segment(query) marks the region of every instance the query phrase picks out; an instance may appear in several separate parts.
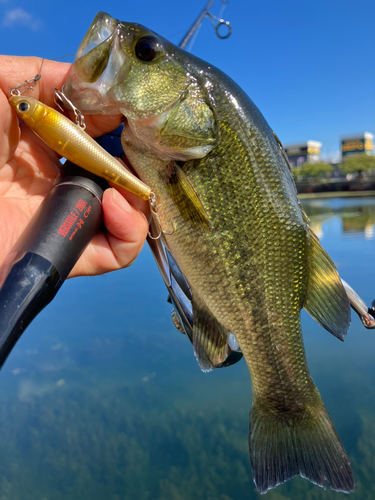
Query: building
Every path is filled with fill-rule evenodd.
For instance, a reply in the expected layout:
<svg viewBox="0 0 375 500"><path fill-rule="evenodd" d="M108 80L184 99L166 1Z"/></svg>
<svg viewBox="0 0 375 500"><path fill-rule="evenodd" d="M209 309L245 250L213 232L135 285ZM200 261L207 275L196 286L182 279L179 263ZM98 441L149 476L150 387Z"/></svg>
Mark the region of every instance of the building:
<svg viewBox="0 0 375 500"><path fill-rule="evenodd" d="M320 160L320 154L322 143L317 141L309 140L306 142L301 143L285 145L284 148L288 157L290 163L292 167L302 166L301 165L306 162L312 163L316 162Z"/></svg>
<svg viewBox="0 0 375 500"><path fill-rule="evenodd" d="M373 141L374 135L369 132L365 132L359 134L343 136L340 137L342 158L357 154L364 154L373 155Z"/></svg>

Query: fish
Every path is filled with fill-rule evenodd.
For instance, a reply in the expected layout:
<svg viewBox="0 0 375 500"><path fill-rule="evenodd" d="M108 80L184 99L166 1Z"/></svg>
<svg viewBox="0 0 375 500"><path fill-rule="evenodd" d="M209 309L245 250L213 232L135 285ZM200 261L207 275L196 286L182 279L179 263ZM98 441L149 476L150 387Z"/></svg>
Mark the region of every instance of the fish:
<svg viewBox="0 0 375 500"><path fill-rule="evenodd" d="M40 138L58 154L92 173L101 177L117 186L121 187L147 201L151 195L151 189L138 178L121 165L121 163L105 150L79 126L56 110L33 98L22 95L12 95L8 102L22 121Z"/></svg>
<svg viewBox="0 0 375 500"><path fill-rule="evenodd" d="M127 160L141 179L152 188L157 201L164 243L188 286L193 312L192 339L196 358L202 371L209 371L227 358L229 336L235 336L251 374L252 390L249 442L250 460L256 487L261 494L298 475L324 488L328 485L335 491L352 492L355 484L348 456L308 369L302 337L300 313L303 307L323 327L340 340L344 340L350 325L350 305L335 265L311 229L299 202L290 166L281 143L253 102L231 78L210 64L184 51L142 25L118 21L102 11L97 15L78 49L73 66L63 91L84 114L122 113L126 117L122 143ZM175 317L176 327L182 326Z"/></svg>

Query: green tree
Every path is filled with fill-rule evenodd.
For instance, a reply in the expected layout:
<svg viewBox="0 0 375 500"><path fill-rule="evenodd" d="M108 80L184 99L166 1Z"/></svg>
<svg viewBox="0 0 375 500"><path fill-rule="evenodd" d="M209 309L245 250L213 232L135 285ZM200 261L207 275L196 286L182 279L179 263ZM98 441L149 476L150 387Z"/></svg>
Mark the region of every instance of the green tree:
<svg viewBox="0 0 375 500"><path fill-rule="evenodd" d="M332 173L334 169L331 165L323 162L317 162L315 163L304 163L301 167L295 168L293 170L294 175L298 177L303 179L314 178L314 179L319 178L324 178L329 177Z"/></svg>
<svg viewBox="0 0 375 500"><path fill-rule="evenodd" d="M344 161L340 166L341 172L345 174L358 173L362 174L365 172L369 172L375 169L375 156L364 154L357 154L359 155L354 155L347 158Z"/></svg>

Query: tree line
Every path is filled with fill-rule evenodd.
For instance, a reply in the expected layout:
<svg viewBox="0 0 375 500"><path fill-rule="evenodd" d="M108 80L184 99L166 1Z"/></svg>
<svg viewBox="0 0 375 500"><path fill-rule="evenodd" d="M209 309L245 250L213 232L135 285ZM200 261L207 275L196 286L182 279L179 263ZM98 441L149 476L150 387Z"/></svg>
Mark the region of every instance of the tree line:
<svg viewBox="0 0 375 500"><path fill-rule="evenodd" d="M371 156L366 154L358 154L345 158L343 162L337 167L340 173L345 176L349 174L357 174L360 176L373 172L375 175L375 156ZM330 178L335 170L333 166L322 161L314 163L305 163L299 167L293 167L292 170L295 178L303 180L311 178L311 179L322 178Z"/></svg>

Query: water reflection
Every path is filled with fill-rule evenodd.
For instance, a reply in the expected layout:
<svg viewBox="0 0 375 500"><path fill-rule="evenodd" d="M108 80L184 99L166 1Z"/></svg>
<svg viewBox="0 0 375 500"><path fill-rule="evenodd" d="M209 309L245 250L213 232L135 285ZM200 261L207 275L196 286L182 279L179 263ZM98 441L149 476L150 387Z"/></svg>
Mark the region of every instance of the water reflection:
<svg viewBox="0 0 375 500"><path fill-rule="evenodd" d="M362 237L366 239L372 239L374 236L375 212L375 202L374 198L362 198L346 199L335 198L333 199L323 199L303 200L303 205L307 215L310 219L312 228L321 239L324 234L323 226L324 222L332 218L337 218L341 220L343 236L356 237Z"/></svg>
<svg viewBox="0 0 375 500"><path fill-rule="evenodd" d="M147 249L132 268L102 277L73 280L66 283L57 297L32 324L6 363L0 375L0 500L104 500L237 500L262 498L255 491L250 472L248 449L248 416L251 400L249 375L244 362L206 375L200 371L194 358L191 343L172 326L164 286ZM375 473L375 333L364 329L355 316L347 339L343 344L319 326L303 312L303 329L309 367L351 459L358 488L350 497L321 489L298 477L266 495L271 500L319 500L342 499L365 500L375 497L373 478ZM375 199L303 200L303 205L316 231L321 232L323 245L338 266L341 275L369 304L375 296L375 274L372 263L375 252L375 241L372 236L375 212Z"/></svg>

